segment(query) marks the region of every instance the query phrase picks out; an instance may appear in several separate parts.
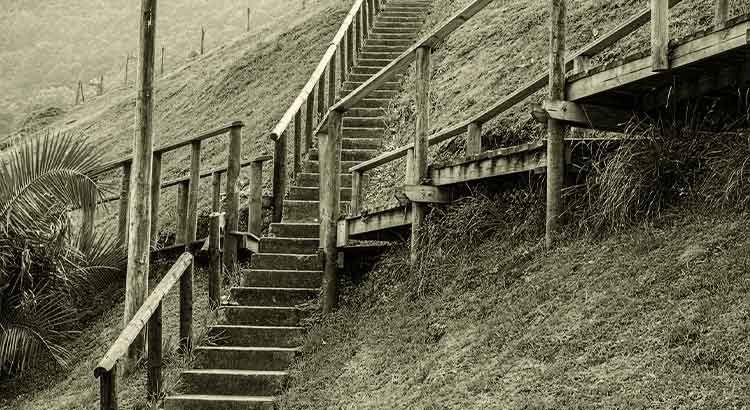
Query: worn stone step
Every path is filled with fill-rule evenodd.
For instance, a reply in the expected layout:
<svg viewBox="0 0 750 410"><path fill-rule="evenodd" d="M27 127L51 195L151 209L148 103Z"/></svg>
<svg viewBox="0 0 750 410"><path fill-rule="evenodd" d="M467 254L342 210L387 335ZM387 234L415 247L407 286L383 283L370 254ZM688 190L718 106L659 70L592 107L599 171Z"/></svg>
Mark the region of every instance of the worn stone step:
<svg viewBox="0 0 750 410"><path fill-rule="evenodd" d="M305 222L318 222L320 213L319 208L319 201L284 200L284 221ZM340 211L345 214L348 210L348 202L342 201L340 204ZM283 270L287 268L279 268ZM252 257L255 258L256 254ZM269 268L267 265L265 268Z"/></svg>
<svg viewBox="0 0 750 410"><path fill-rule="evenodd" d="M265 237L261 239L259 247L259 253L281 253L304 254L312 254L316 253L319 246L318 240L315 238L269 238Z"/></svg>
<svg viewBox="0 0 750 410"><path fill-rule="evenodd" d="M381 127L373 128L375 127L343 127L342 132L344 137L353 138L359 137L372 138L381 138L384 134L384 129Z"/></svg>
<svg viewBox="0 0 750 410"><path fill-rule="evenodd" d="M378 128L385 128L387 125L387 120L383 117L361 117L345 116L343 119L343 127L355 127Z"/></svg>
<svg viewBox="0 0 750 410"><path fill-rule="evenodd" d="M252 396L230 395L212 395L190 394L167 396L164 401L165 410L275 410L274 398L270 396Z"/></svg>
<svg viewBox="0 0 750 410"><path fill-rule="evenodd" d="M422 25L424 18L420 15L406 17L390 16L384 16L382 15L377 17L376 24L381 23L406 23L411 24Z"/></svg>
<svg viewBox="0 0 750 410"><path fill-rule="evenodd" d="M370 150L358 149L354 150L350 149L341 149L341 161L365 161L375 157L380 153L376 150ZM316 162L319 158L319 153L317 149L312 149L309 153L309 159ZM370 117L359 117L362 118L372 118ZM346 113L349 114L353 112L351 111ZM378 110L376 111L382 112L382 110Z"/></svg>
<svg viewBox="0 0 750 410"><path fill-rule="evenodd" d="M288 195L288 199L293 200L319 201L319 196L320 192L318 187L291 187ZM343 201L350 201L352 192L351 188L342 188L340 194L340 199Z"/></svg>
<svg viewBox="0 0 750 410"><path fill-rule="evenodd" d="M322 280L322 271L277 270L252 270L243 270L241 273L240 285L246 287L269 287L267 286L282 287L317 288L321 286ZM317 229L313 235L319 236Z"/></svg>
<svg viewBox="0 0 750 410"><path fill-rule="evenodd" d="M287 369L300 352L300 348L256 347L222 346L200 346L195 349L195 367L199 369L226 369L249 370L275 370L279 371Z"/></svg>
<svg viewBox="0 0 750 410"><path fill-rule="evenodd" d="M298 184L302 186L319 186L320 182L320 177L319 173L300 173L298 179ZM340 183L342 188L345 187L351 188L352 182L352 177L350 173L341 173L340 176Z"/></svg>
<svg viewBox="0 0 750 410"><path fill-rule="evenodd" d="M411 44L415 43L416 38L416 34L402 33L390 33L378 32L374 32L370 34L368 41L379 40L392 40L407 41Z"/></svg>
<svg viewBox="0 0 750 410"><path fill-rule="evenodd" d="M304 255L280 253L257 253L252 256L251 261L251 269L269 269L292 270L322 270L321 262L316 255ZM317 201L284 201L287 202L309 202L305 204L296 204L300 206L310 207L304 212L311 212L314 208L316 214L318 206Z"/></svg>
<svg viewBox="0 0 750 410"><path fill-rule="evenodd" d="M315 238L319 238L319 225L314 223L272 223L270 226L270 235L277 237L294 237Z"/></svg>
<svg viewBox="0 0 750 410"><path fill-rule="evenodd" d="M374 67L360 66L360 70L378 70L373 73L361 74L352 73L344 84L345 88L348 84L355 88L367 81L375 75L381 69L378 67ZM383 83L386 84L391 83L400 84L401 77L397 77L390 81Z"/></svg>
<svg viewBox="0 0 750 410"><path fill-rule="evenodd" d="M196 369L181 372L181 389L192 394L263 396L273 396L279 394L289 373L282 371L236 370L224 369Z"/></svg>
<svg viewBox="0 0 750 410"><path fill-rule="evenodd" d="M304 162L303 167L303 172L309 173L313 173L319 171L319 162L317 161L309 160ZM340 161L340 166L339 170L343 173L347 172L352 167L357 165L363 161Z"/></svg>
<svg viewBox="0 0 750 410"><path fill-rule="evenodd" d="M303 304L319 296L319 289L313 288L280 288L258 287L233 287L230 291L232 297L235 302L242 306L263 306L290 307Z"/></svg>
<svg viewBox="0 0 750 410"><path fill-rule="evenodd" d="M381 147L381 140L378 138L359 138L355 139L343 138L342 141L342 149L346 150L350 149L355 150L379 150ZM349 111L350 112L355 112L359 110L366 110L369 108L356 108ZM374 110L383 111L383 109L377 108Z"/></svg>

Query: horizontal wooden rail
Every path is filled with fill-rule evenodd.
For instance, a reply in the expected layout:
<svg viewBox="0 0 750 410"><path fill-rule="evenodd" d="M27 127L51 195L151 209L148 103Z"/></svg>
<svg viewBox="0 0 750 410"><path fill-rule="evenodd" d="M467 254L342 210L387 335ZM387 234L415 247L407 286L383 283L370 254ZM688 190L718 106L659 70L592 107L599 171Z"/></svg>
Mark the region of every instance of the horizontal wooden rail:
<svg viewBox="0 0 750 410"><path fill-rule="evenodd" d="M240 127L244 127L244 123L241 121L236 121L221 127L205 132L197 136L174 143L154 149L154 154L161 154L175 150L179 148L191 145L193 142L202 141L217 136L228 133L233 128ZM132 163L132 157L107 163L103 165L92 173L92 175L98 175L118 168L128 163Z"/></svg>
<svg viewBox="0 0 750 410"><path fill-rule="evenodd" d="M98 378L104 374L110 372L116 365L119 360L127 353L128 349L144 328L153 314L160 305L165 295L169 292L191 265L194 257L189 253L183 253L182 255L166 274L123 330L108 351L100 361L94 370L94 375Z"/></svg>
<svg viewBox="0 0 750 410"><path fill-rule="evenodd" d="M471 124L482 124L494 118L547 86L549 82L549 74L543 74L512 93L485 111L481 112L458 124L439 131L429 137L430 145L438 144L459 135L466 133ZM611 46L616 42L637 30L650 21L652 9L648 8L587 45L566 60L566 69L572 69L575 59L582 56L593 56ZM406 156L409 149L413 148L413 144L408 144L392 151L385 153L355 166L350 169L351 172L357 171L362 172L369 170ZM670 8L678 4L683 0L669 0ZM370 80L372 80L388 69L387 67ZM413 52L416 45L404 54ZM351 97L358 89L347 97ZM337 106L343 104L343 99ZM364 88L365 84L359 88Z"/></svg>

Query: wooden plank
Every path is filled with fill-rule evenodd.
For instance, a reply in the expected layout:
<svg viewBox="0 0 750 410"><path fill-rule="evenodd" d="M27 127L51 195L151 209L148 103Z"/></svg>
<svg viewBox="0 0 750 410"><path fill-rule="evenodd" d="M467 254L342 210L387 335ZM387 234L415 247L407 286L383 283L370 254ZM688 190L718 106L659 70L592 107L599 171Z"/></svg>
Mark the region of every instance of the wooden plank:
<svg viewBox="0 0 750 410"><path fill-rule="evenodd" d="M100 410L118 410L118 394L117 381L118 375L116 362L110 371L103 372L100 377Z"/></svg>
<svg viewBox="0 0 750 410"><path fill-rule="evenodd" d="M276 223L281 222L283 215L283 202L285 197L287 184L287 172L286 168L287 158L287 135L282 135L274 141L274 161L272 187L272 194L274 205L273 207L272 222Z"/></svg>
<svg viewBox="0 0 750 410"><path fill-rule="evenodd" d="M155 311L166 295L174 286L188 268L192 265L193 257L190 253L183 253L165 275L133 317L124 327L116 340L110 347L107 352L99 362L94 370L94 374L97 378L114 369L116 364L126 353L130 347L144 328Z"/></svg>
<svg viewBox="0 0 750 410"><path fill-rule="evenodd" d="M305 128L303 151L306 154L312 146L313 142L314 113L314 90L313 93L307 101L306 107Z"/></svg>
<svg viewBox="0 0 750 410"><path fill-rule="evenodd" d="M726 27L727 20L729 15L729 0L714 0L714 27L718 29L722 29Z"/></svg>
<svg viewBox="0 0 750 410"><path fill-rule="evenodd" d="M368 233L387 230L411 225L412 221L412 207L397 207L390 209L367 214L351 218L347 218L348 225L347 226L349 237L356 239L355 236L363 235Z"/></svg>
<svg viewBox="0 0 750 410"><path fill-rule="evenodd" d="M189 191L188 198L188 208L186 229L185 236L186 241L191 242L195 240L197 236L198 208L198 203L200 192L200 165L201 145L201 141L192 142L191 149L190 178L188 187Z"/></svg>
<svg viewBox="0 0 750 410"><path fill-rule="evenodd" d="M321 117L326 113L327 109L325 94L326 86L326 80L325 69L319 80L317 91L317 100L318 116Z"/></svg>
<svg viewBox="0 0 750 410"><path fill-rule="evenodd" d="M331 59L329 69L329 76L328 83L329 87L328 94L329 99L328 102L328 107L335 105L337 82L336 78L337 66L337 59L335 57Z"/></svg>
<svg viewBox="0 0 750 410"><path fill-rule="evenodd" d="M176 215L177 219L176 223L175 242L177 244L185 243L185 236L187 223L189 191L189 181L186 181L178 185L177 196L177 206Z"/></svg>
<svg viewBox="0 0 750 410"><path fill-rule="evenodd" d="M665 71L669 69L669 9L668 0L651 0L651 9L652 13L651 24L651 52L652 70L656 72L661 71Z"/></svg>
<svg viewBox="0 0 750 410"><path fill-rule="evenodd" d="M428 46L417 49L416 58L416 130L414 138L414 159L412 169L412 181L417 184L422 182L427 174L428 149L429 145L428 137L430 116L430 93L432 69L431 55L432 51ZM420 253L420 235L426 211L425 204L417 202L412 202L412 222L411 251L410 258L413 266L417 261Z"/></svg>
<svg viewBox="0 0 750 410"><path fill-rule="evenodd" d="M541 108L546 115L545 123L550 118L575 127L582 128L616 132L623 132L634 114L633 112L612 107L607 107L590 104L579 104L567 101L544 101Z"/></svg>
<svg viewBox="0 0 750 410"><path fill-rule="evenodd" d="M162 166L162 154L157 152L153 155L152 174L151 199L151 244L152 248L155 248L159 238L159 218Z"/></svg>
<svg viewBox="0 0 750 410"><path fill-rule="evenodd" d="M228 158L226 191L226 231L232 231L237 230L239 222L239 186L240 162L242 147L242 135L241 128L235 128L230 131L230 139L228 153ZM223 263L226 269L234 272L237 268L237 250L238 246L237 239L231 236L227 236L224 241Z"/></svg>
<svg viewBox="0 0 750 410"><path fill-rule="evenodd" d="M434 186L443 186L490 178L505 175L522 173L546 167L546 144L534 144L521 151L509 154L502 149L482 154L480 159L443 167L430 169L429 177Z"/></svg>
<svg viewBox="0 0 750 410"><path fill-rule="evenodd" d="M263 164L261 160L253 163L250 169L250 189L248 201L248 231L259 236L261 234L263 218L262 211L262 195L263 187L262 172Z"/></svg>
<svg viewBox="0 0 750 410"><path fill-rule="evenodd" d="M299 111L295 114L294 123L294 131L293 154L293 174L295 181L302 169L302 150L301 148L303 143L302 136L302 124L301 111Z"/></svg>
<svg viewBox="0 0 750 410"><path fill-rule="evenodd" d="M220 222L222 217L221 212L221 173L214 173L212 180L212 212L210 220L209 241L209 268L208 275L209 279L208 284L209 304L212 308L216 308L221 304L222 268L220 244L221 231Z"/></svg>
<svg viewBox="0 0 750 410"><path fill-rule="evenodd" d="M451 202L451 193L448 189L435 186L425 185L406 185L404 188L404 193L410 201L420 203L434 203L445 204Z"/></svg>
<svg viewBox="0 0 750 410"><path fill-rule="evenodd" d="M418 181L416 180L414 172L414 149L410 148L407 152L406 157L406 161L405 180L407 184L417 184Z"/></svg>
<svg viewBox="0 0 750 410"><path fill-rule="evenodd" d="M338 253L336 248L337 236L337 223L340 211L340 179L339 175L342 140L343 115L339 112L331 111L328 123L328 133L319 135L320 197L320 245L325 257L323 283L323 314L331 313L338 303L337 274L337 261Z"/></svg>
<svg viewBox="0 0 750 410"><path fill-rule="evenodd" d="M356 51L354 43L354 37L353 28L349 27L346 34L346 40L347 62L347 72L351 72L352 67L354 64L354 60L356 55Z"/></svg>
<svg viewBox="0 0 750 410"><path fill-rule="evenodd" d="M470 124L468 130L466 140L466 145L465 152L467 156L470 156L478 154L482 151L482 124L474 122Z"/></svg>
<svg viewBox="0 0 750 410"><path fill-rule="evenodd" d="M128 241L128 218L131 172L131 162L125 162L122 166L122 173L120 191L118 217L118 235L119 241L124 248Z"/></svg>
<svg viewBox="0 0 750 410"><path fill-rule="evenodd" d="M350 211L352 215L356 215L360 213L362 204L362 172L354 171L352 174L352 191L350 205Z"/></svg>
<svg viewBox="0 0 750 410"><path fill-rule="evenodd" d="M150 318L148 324L148 358L147 383L147 394L150 400L159 400L162 390L162 304L159 303Z"/></svg>

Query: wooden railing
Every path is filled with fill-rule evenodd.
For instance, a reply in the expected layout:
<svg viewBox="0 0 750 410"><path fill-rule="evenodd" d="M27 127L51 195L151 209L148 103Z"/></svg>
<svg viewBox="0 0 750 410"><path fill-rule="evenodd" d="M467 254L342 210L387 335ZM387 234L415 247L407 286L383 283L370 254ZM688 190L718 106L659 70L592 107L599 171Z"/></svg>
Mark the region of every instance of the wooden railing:
<svg viewBox="0 0 750 410"><path fill-rule="evenodd" d="M177 186L176 234L175 243L188 245L196 240L198 208L200 191L199 187L200 179L211 176L214 183L212 197L221 197L221 176L226 173L226 231L239 232L239 215L240 211L238 183L241 168L251 166L251 196L248 202L249 218L248 231L254 234L260 234L261 228L259 222L263 211L256 206L262 204L262 164L272 158L264 155L248 160L241 161L242 151L242 122L238 121L187 139L160 147L154 150L152 173L151 235L152 243L156 243L159 230L159 209L162 189ZM128 209L131 175L132 158L124 158L104 165L93 174L96 176L121 169L120 196L106 198L103 202L119 200L118 213L118 233L121 243L127 243ZM226 166L205 171L200 170L201 141L225 135L229 140ZM162 159L163 155L188 146L191 150L190 176L162 182ZM240 239L237 235L229 235L224 242L224 264L231 269L237 264L237 249ZM93 225L93 221L84 221L84 226ZM94 214L84 216L88 219L94 219ZM220 212L220 208L212 211Z"/></svg>
<svg viewBox="0 0 750 410"><path fill-rule="evenodd" d="M289 131L293 121L292 157L291 172L294 180L301 171L303 155L313 146L314 130L331 106L335 103L338 91L345 81L361 50L364 41L368 38L376 16L387 0L356 0L352 6L316 68L300 93L270 133L270 137L274 141L273 178L274 222L281 221L283 214L283 200L288 186L287 155Z"/></svg>
<svg viewBox="0 0 750 410"><path fill-rule="evenodd" d="M104 356L99 362L94 370L94 376L100 380L100 409L105 410L116 410L118 406L118 362L126 356L131 346L147 326L147 392L150 399L156 399L160 397L162 390L162 302L165 297L175 285L191 267L193 263L193 256L189 253L184 253L169 270L126 326ZM192 328L192 298L180 292L180 327ZM181 344L185 346L185 341L181 339ZM132 368L133 363L127 365Z"/></svg>

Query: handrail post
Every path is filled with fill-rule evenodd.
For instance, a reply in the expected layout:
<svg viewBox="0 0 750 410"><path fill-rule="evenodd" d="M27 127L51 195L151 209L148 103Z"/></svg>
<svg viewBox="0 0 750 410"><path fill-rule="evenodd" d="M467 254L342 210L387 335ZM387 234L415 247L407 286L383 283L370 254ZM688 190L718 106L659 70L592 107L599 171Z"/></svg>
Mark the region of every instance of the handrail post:
<svg viewBox="0 0 750 410"><path fill-rule="evenodd" d="M553 246L557 234L562 205L561 193L563 180L564 164L564 136L567 130L566 126L560 122L550 118L548 122L547 165L547 194L546 229L545 242L548 249ZM566 27L565 23L566 15L566 0L551 0L551 30L549 51L550 57L549 99L555 101L565 100Z"/></svg>
<svg viewBox="0 0 750 410"><path fill-rule="evenodd" d="M319 118L322 118L325 114L327 110L325 94L326 77L325 69L319 80L318 86L317 88L318 92L317 97L317 105Z"/></svg>
<svg viewBox="0 0 750 410"><path fill-rule="evenodd" d="M375 12L378 13L380 12L382 8L380 3L382 2L379 0L373 0L374 2L374 4Z"/></svg>
<svg viewBox="0 0 750 410"><path fill-rule="evenodd" d="M212 215L210 221L209 244L209 279L208 283L209 305L212 308L217 308L221 300L222 270L220 244L221 194L221 172L214 172L212 175Z"/></svg>
<svg viewBox="0 0 750 410"><path fill-rule="evenodd" d="M330 61L329 72L329 89L328 94L329 98L328 103L328 107L334 106L336 99L336 85L337 87L336 78L336 73L337 69L336 64L336 54L335 52Z"/></svg>
<svg viewBox="0 0 750 410"><path fill-rule="evenodd" d="M726 27L726 23L728 19L729 0L715 0L714 15L714 27L717 29L722 29Z"/></svg>
<svg viewBox="0 0 750 410"><path fill-rule="evenodd" d="M177 195L177 206L176 215L177 219L176 223L175 240L175 244L185 244L186 237L185 236L187 223L188 207L189 181L183 181L178 184Z"/></svg>
<svg viewBox="0 0 750 410"><path fill-rule="evenodd" d="M416 183L414 176L414 161L415 159L414 148L407 149L406 160L406 169L405 178L406 184L411 185L415 185Z"/></svg>
<svg viewBox="0 0 750 410"><path fill-rule="evenodd" d="M235 125L230 130L230 138L228 156L226 194L226 217L223 262L226 268L232 271L237 270L238 237L227 233L237 231L239 222L239 194L238 190L241 158L242 142L242 125Z"/></svg>
<svg viewBox="0 0 750 410"><path fill-rule="evenodd" d="M263 183L262 179L263 159L259 160L253 161L250 167L250 192L248 202L248 232L252 233L256 235L260 235L262 228L262 199Z"/></svg>
<svg viewBox="0 0 750 410"><path fill-rule="evenodd" d="M580 55L574 58L573 65L573 74L577 74L584 73L589 71L591 67L591 57L586 55ZM571 128L571 134L575 136L584 137L591 134L591 130L589 130L578 128ZM566 150L567 153L567 147Z"/></svg>
<svg viewBox="0 0 750 410"><path fill-rule="evenodd" d="M162 384L162 305L160 302L149 320L148 325L148 361L147 384L147 390L149 399L154 400L159 398L161 394Z"/></svg>
<svg viewBox="0 0 750 410"><path fill-rule="evenodd" d="M117 381L118 373L117 364L115 364L110 371L104 373L99 377L100 383L100 410L118 410L118 396Z"/></svg>
<svg viewBox="0 0 750 410"><path fill-rule="evenodd" d="M152 171L152 180L151 195L152 199L151 206L151 246L154 250L159 240L159 213L161 188L162 158L162 152L155 152L153 156Z"/></svg>
<svg viewBox="0 0 750 410"><path fill-rule="evenodd" d="M339 67L342 86L342 90L347 79L348 67L347 57L348 53L345 39L342 39L340 43L338 48L340 56L340 67Z"/></svg>
<svg viewBox="0 0 750 410"><path fill-rule="evenodd" d="M301 111L297 111L294 117L294 134L293 157L293 179L297 180L298 176L301 171L302 165L302 151L301 147L303 143L302 138L303 132L302 128L302 124Z"/></svg>
<svg viewBox="0 0 750 410"><path fill-rule="evenodd" d="M286 182L287 177L286 172L286 145L287 133L285 132L276 139L274 146L274 156L273 179L273 214L272 221L275 223L281 222L283 218L283 206L286 190Z"/></svg>
<svg viewBox="0 0 750 410"><path fill-rule="evenodd" d="M351 72L352 67L354 63L355 55L355 49L353 35L353 30L351 25L347 30L346 35L346 39L347 59L346 64L347 64L346 68L347 72Z"/></svg>
<svg viewBox="0 0 750 410"><path fill-rule="evenodd" d="M432 70L431 63L431 49L427 47L419 47L416 54L416 70L417 74L416 87L416 131L414 139L413 183L418 184L427 176L427 158L430 109L430 87ZM425 204L412 202L411 250L410 259L413 267L418 258L419 237L426 210Z"/></svg>
<svg viewBox="0 0 750 410"><path fill-rule="evenodd" d="M331 111L329 116L327 133L320 133L319 138L320 199L320 245L325 257L323 284L323 314L329 313L336 307L338 299L337 278L337 249L336 245L337 227L340 211L340 160L342 135L343 115L337 111Z"/></svg>
<svg viewBox="0 0 750 410"><path fill-rule="evenodd" d="M466 152L466 156L472 156L480 154L482 151L482 124L475 122L469 125L467 135L466 146L465 150Z"/></svg>
<svg viewBox="0 0 750 410"><path fill-rule="evenodd" d="M652 12L651 27L652 71L665 71L669 69L669 59L668 55L669 45L669 7L668 0L651 0L651 8Z"/></svg>
<svg viewBox="0 0 750 410"><path fill-rule="evenodd" d="M363 21L362 17L363 15L361 8L356 14L354 19L352 23L352 27L355 27L355 23L356 25L355 33L356 49L358 55L362 49L363 39L363 32L364 28L362 23Z"/></svg>
<svg viewBox="0 0 750 410"><path fill-rule="evenodd" d="M351 215L354 216L361 214L362 200L362 182L363 172L358 170L352 171L352 182L351 205Z"/></svg>
<svg viewBox="0 0 750 410"><path fill-rule="evenodd" d="M364 0L361 6L362 17L363 25L362 24L363 29L362 30L363 40L366 40L369 36L370 19L369 14L369 6L368 8L369 0Z"/></svg>
<svg viewBox="0 0 750 410"><path fill-rule="evenodd" d="M308 96L306 104L305 132L305 140L303 148L303 152L306 153L309 151L312 145L313 138L314 118L314 89L313 92Z"/></svg>
<svg viewBox="0 0 750 410"><path fill-rule="evenodd" d="M188 207L188 211L185 237L186 245L190 245L197 237L198 202L200 190L200 165L201 145L201 141L195 141L191 143L191 157L189 183ZM186 251L190 251L189 247Z"/></svg>
<svg viewBox="0 0 750 410"><path fill-rule="evenodd" d="M123 163L122 170L122 177L121 181L119 205L118 216L118 238L123 248L127 245L128 231L128 213L130 190L131 168L131 162L130 161Z"/></svg>

